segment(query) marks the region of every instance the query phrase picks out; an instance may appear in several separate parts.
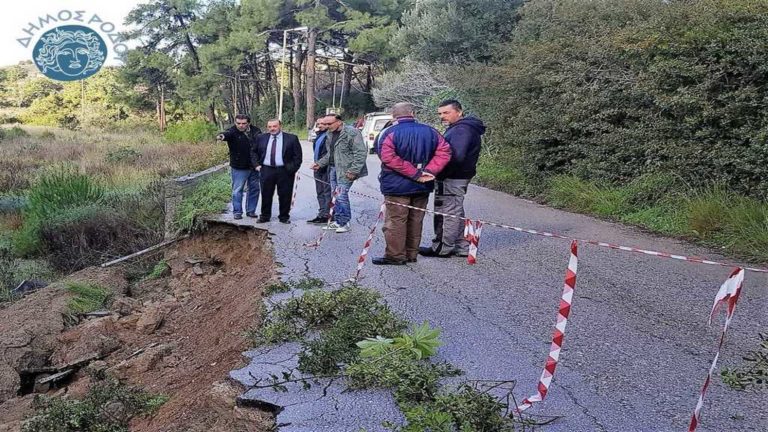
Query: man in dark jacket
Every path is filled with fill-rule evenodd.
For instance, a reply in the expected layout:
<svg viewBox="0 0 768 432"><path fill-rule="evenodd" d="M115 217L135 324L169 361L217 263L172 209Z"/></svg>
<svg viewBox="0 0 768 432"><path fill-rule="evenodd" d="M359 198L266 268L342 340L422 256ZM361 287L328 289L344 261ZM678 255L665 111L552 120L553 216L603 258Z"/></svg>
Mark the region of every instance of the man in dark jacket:
<svg viewBox="0 0 768 432"><path fill-rule="evenodd" d="M329 167L324 167L314 171L316 193L319 207L317 217L306 222L313 224L325 224L328 222L330 206L332 195L329 176ZM316 122L318 130L317 135L313 143L313 159L316 164L328 151L326 144L328 126L321 119Z"/></svg>
<svg viewBox="0 0 768 432"><path fill-rule="evenodd" d="M258 137L261 133L260 129L252 125L248 115L238 114L235 118L235 125L223 132L217 135L217 140L227 142L229 150L232 186L232 202L234 219L242 219L242 211L243 191L247 186L246 213L249 217L256 217L256 210L260 189L260 176L258 171L254 170L251 158L252 151Z"/></svg>
<svg viewBox="0 0 768 432"><path fill-rule="evenodd" d="M280 120L273 119L268 121L267 126L268 132L259 137L252 156L255 169L261 172L261 185L262 197L261 214L256 223L268 222L271 218L273 197L276 188L279 202L279 221L286 224L290 223L290 214L293 187L295 180L295 176L299 169L302 162L302 151L298 136L283 132Z"/></svg>
<svg viewBox="0 0 768 432"><path fill-rule="evenodd" d="M398 103L392 109L392 114L397 123L381 132L376 150L382 162L381 172L379 176L381 191L386 201L386 215L383 229L386 245L384 257L372 259L372 263L378 265L399 265L416 261L421 237L424 212L417 209L426 209L430 193L434 188L434 177L445 168L451 157L450 147L441 134L427 125L419 123L413 118L413 105L406 103Z"/></svg>
<svg viewBox="0 0 768 432"><path fill-rule="evenodd" d="M470 181L475 175L481 148L481 137L486 130L482 121L473 117L464 117L461 104L455 100L446 100L439 105L438 113L442 122L448 126L444 136L451 148L452 155L449 164L437 177L435 199L435 211L464 217L465 213L463 203ZM463 219L449 218L436 214L434 218L434 228L435 236L430 247L421 247L418 252L423 256L448 257L456 255L467 257L469 244L463 237Z"/></svg>

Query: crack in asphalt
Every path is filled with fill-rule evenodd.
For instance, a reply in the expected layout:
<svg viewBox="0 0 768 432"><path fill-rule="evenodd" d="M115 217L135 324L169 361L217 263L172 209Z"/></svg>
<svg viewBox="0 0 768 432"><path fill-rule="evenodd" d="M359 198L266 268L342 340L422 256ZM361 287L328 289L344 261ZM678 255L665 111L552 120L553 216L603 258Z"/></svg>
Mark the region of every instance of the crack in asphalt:
<svg viewBox="0 0 768 432"><path fill-rule="evenodd" d="M580 402L569 388L561 384L557 384L553 383L553 385L560 388L564 390L564 392L571 400L575 405L582 409L583 413L589 418L598 429L599 431L604 432L608 432L608 429L599 421L597 417L590 412L588 407L585 406Z"/></svg>

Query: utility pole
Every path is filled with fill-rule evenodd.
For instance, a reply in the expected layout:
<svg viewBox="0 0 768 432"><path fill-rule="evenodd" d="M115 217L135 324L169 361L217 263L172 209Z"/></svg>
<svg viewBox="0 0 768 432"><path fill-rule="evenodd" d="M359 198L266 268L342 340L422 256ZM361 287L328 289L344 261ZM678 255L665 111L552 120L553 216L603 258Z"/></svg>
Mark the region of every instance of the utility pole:
<svg viewBox="0 0 768 432"><path fill-rule="evenodd" d="M306 71L306 128L309 129L314 126L315 118L315 72L316 50L317 34L318 32L316 28L310 28L308 32Z"/></svg>

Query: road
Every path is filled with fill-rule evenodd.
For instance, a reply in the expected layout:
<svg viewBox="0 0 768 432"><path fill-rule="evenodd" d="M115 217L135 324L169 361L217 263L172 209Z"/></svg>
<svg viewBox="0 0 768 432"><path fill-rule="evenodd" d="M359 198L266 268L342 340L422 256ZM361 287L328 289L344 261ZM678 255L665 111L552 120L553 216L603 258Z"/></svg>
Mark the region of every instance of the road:
<svg viewBox="0 0 768 432"><path fill-rule="evenodd" d="M552 431L685 431L707 370L712 359L723 320L721 316L708 328L707 319L716 291L729 274L730 268L701 265L583 245L579 246L579 268L577 284L560 363L547 399L527 411L532 414L563 417L541 430ZM569 242L485 226L481 240L477 265L469 266L464 259L419 258L419 262L405 266L374 266L367 262L362 285L379 290L393 309L415 323L425 320L442 329L443 346L437 356L465 370L467 379L516 380L515 397L520 400L534 393L549 347L569 252ZM379 210L380 202L351 194L354 230L345 234L330 233L317 250L302 246L317 237L320 228L304 223L317 213L312 180L302 177L291 225L269 223L277 260L283 267L283 278L317 277L336 283L352 274L367 233ZM538 230L661 251L725 260L713 251L679 241L650 235L637 229L547 207L479 186L471 186L466 200L467 216ZM729 389L716 377L705 400L700 431L768 431L768 399L763 392L740 392ZM758 345L758 332L768 330L768 286L765 274L747 273L744 287L718 367L741 365L741 356ZM289 430L358 430L347 423L327 420L372 409L367 405L340 408L337 401L326 408L339 411L304 416L303 428L296 423ZM378 197L379 160L373 155L368 157L369 176L356 182L351 190ZM370 256L381 256L384 245L379 227ZM425 218L423 245L432 237L431 216ZM308 158L300 172L310 175ZM311 426L313 415L317 415L317 427ZM246 382L242 372L232 374ZM305 158L311 157L305 142Z"/></svg>

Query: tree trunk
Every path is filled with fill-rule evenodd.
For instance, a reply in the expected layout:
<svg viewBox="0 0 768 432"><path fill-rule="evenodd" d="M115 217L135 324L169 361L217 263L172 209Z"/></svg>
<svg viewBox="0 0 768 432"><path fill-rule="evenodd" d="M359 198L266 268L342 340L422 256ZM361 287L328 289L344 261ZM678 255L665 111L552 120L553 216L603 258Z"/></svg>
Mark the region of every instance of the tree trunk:
<svg viewBox="0 0 768 432"><path fill-rule="evenodd" d="M306 67L306 128L310 128L314 127L315 117L315 68L317 29L312 28L308 30L308 41Z"/></svg>
<svg viewBox="0 0 768 432"><path fill-rule="evenodd" d="M370 64L367 66L366 83L365 88L365 92L370 94L372 89L373 81L372 71L372 67Z"/></svg>
<svg viewBox="0 0 768 432"><path fill-rule="evenodd" d="M348 101L349 96L351 87L353 71L353 67L351 63L353 59L351 55L345 52L344 57L345 65L344 63L344 68L342 84L341 101Z"/></svg>
<svg viewBox="0 0 768 432"><path fill-rule="evenodd" d="M294 59L294 63L292 69L296 71L293 73L292 88L294 115L294 123L298 124L300 120L298 113L303 104L302 70L302 66L304 62L304 54L300 45Z"/></svg>
<svg viewBox="0 0 768 432"><path fill-rule="evenodd" d="M160 129L161 132L164 132L166 128L165 95L164 87L162 84L160 87L160 91L158 107L158 117Z"/></svg>

